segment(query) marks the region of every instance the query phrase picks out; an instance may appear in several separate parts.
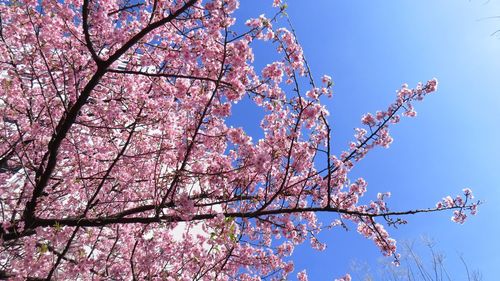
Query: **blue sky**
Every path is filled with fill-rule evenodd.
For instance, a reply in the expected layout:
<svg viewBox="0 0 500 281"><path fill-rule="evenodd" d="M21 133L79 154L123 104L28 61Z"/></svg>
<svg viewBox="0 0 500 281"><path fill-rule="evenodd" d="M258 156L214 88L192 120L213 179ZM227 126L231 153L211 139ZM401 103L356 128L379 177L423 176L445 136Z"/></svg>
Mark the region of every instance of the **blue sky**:
<svg viewBox="0 0 500 281"><path fill-rule="evenodd" d="M306 1L290 0L287 9L314 74L318 79L324 74L331 75L335 83L334 98L326 102L331 113L330 119L333 125L333 144L336 152L343 150L352 138L354 128L359 126L361 114L386 108L394 98L396 89L405 81L413 86L418 82L438 77L440 90L416 105L418 116L412 119L406 118L391 130L395 141L389 149L375 149L352 171L351 178L362 176L369 182L367 198L381 191L391 191L393 195L389 203L394 211L434 206L443 196L460 194L463 187L471 187L477 199L484 200L477 216L470 218L464 226L450 222L451 213L430 214L407 217L409 224L391 232L396 239L418 239L422 234L436 239L438 249L446 254L448 268L460 281L465 275L457 254L463 253L470 267L480 269L485 280L493 280L500 275L500 243L499 239L500 223L500 37L489 36L500 27L500 18L484 19L493 16L500 16L500 1L452 0L388 1L336 1L328 0ZM381 255L374 245L357 234L354 228L347 232L338 229L324 232L320 237L329 247L323 252L318 252L305 245L295 250L296 270L307 269L311 280L331 280L351 270L350 263L354 260L365 262L376 268ZM271 0L243 0L237 15L239 21L264 13L271 15ZM272 58L268 49L257 47L255 48L257 64L269 63ZM245 123L251 131L254 124Z"/></svg>

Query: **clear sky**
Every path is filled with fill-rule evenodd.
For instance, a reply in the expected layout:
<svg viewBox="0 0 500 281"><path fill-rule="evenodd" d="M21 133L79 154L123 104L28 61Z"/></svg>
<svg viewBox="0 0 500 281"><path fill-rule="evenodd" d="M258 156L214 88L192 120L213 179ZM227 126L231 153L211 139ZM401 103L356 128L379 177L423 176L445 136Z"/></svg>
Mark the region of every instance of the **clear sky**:
<svg viewBox="0 0 500 281"><path fill-rule="evenodd" d="M335 85L335 97L327 102L331 115L335 151L342 151L352 138L353 128L359 126L361 114L386 108L395 96L395 91L404 81L413 86L418 82L437 77L439 81L439 91L416 105L419 117L412 119L405 118L391 130L395 141L388 150L379 148L372 152L352 171L351 178L362 176L369 182L367 199L380 191L391 191L393 195L389 203L392 210L402 210L434 206L443 196L460 194L463 187L471 187L477 199L485 201L477 216L470 218L465 225L458 225L450 221L451 213L429 214L407 217L409 224L390 231L396 239L418 239L420 235L426 235L436 240L438 249L446 254L448 269L459 280L465 280L465 273L457 255L463 253L470 267L480 269L485 280L497 280L500 274L500 38L490 35L500 27L500 18L484 19L500 15L500 1L454 0L387 1L333 0L302 1L291 0L288 4L288 11L313 72L318 79L324 74L332 75ZM307 268L311 280L331 280L351 270L350 265L353 260L363 261L376 268L381 255L373 243L364 239L352 228L348 233L339 229L324 232L320 237L329 247L323 252L318 252L305 245L295 250L296 271ZM239 20L264 13L271 15L271 0L242 0L241 9L237 14ZM258 63L270 62L269 51L255 49ZM253 124L243 123L257 134ZM244 102L240 109L245 113Z"/></svg>

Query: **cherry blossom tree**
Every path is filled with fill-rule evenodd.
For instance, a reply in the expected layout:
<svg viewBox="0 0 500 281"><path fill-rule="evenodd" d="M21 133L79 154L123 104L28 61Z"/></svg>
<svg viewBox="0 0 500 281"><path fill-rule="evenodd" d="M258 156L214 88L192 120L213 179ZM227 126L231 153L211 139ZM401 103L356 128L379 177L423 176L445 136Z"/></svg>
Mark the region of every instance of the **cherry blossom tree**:
<svg viewBox="0 0 500 281"><path fill-rule="evenodd" d="M398 90L395 102L385 110L362 116L362 128L356 129L354 141L339 156L331 153L332 137L327 108L320 101L332 95L333 83L329 75L315 81L285 12L286 6L278 0L273 0L276 15L246 20L246 29L236 28L233 13L238 7L238 0L148 0L144 1L50 0L1 1L0 8L0 205L0 277L17 280L123 279L188 280L254 280L287 278L295 268L290 257L295 246L306 241L320 251L326 246L317 239L318 232L328 228L356 225L359 233L374 242L384 255L397 257L396 244L383 226L405 223L403 215L446 210L454 211L453 220L463 224L467 214L477 212L469 188L461 196L445 198L434 208L397 211L390 210L384 201L391 194L383 193L372 200L361 199L368 185L363 178L349 180L349 172L370 150L378 146L388 147L392 141L388 127L400 121L400 115L415 116L414 104L436 90L438 80L432 79L413 88L404 85ZM255 140L241 128L228 126L229 117L242 113L232 108L244 98L266 113L260 123L264 137ZM254 68L252 46L257 40L273 46L280 58L261 69ZM317 213L325 213L328 221L318 221ZM300 271L297 278L307 280L306 272Z"/></svg>

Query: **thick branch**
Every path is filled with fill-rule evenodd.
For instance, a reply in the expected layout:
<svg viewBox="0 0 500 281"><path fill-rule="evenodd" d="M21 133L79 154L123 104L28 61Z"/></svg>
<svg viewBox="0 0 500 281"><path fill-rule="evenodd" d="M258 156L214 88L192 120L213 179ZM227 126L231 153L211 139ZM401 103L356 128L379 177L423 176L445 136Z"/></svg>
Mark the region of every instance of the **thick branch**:
<svg viewBox="0 0 500 281"><path fill-rule="evenodd" d="M149 25L134 36L128 41L107 60L105 62L98 64L98 68L96 72L85 86L76 102L68 111L65 117L61 118L56 128L56 130L48 145L48 149L43 158L36 172L35 185L31 199L27 202L25 210L23 214L27 228L30 228L35 217L35 211L38 199L42 194L56 165L58 150L62 141L75 121L78 114L83 106L87 101L92 91L97 85L102 77L106 74L107 68L131 47L150 32L166 23L170 22L185 11L194 4L197 0L190 0L181 8L167 17L154 23ZM47 163L44 169L45 160Z"/></svg>

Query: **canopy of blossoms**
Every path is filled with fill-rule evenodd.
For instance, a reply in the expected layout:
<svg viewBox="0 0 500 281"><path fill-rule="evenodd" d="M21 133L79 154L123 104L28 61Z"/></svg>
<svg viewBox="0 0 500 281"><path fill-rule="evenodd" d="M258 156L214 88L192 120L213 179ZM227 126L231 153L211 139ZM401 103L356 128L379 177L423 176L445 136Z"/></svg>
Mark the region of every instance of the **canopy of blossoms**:
<svg viewBox="0 0 500 281"><path fill-rule="evenodd" d="M387 109L363 116L353 140L339 156L331 154L332 136L327 110L320 101L332 95L333 79L325 75L319 80L314 79L293 31L286 21L285 5L275 0L275 15L247 20L245 32L236 28L233 13L239 6L238 0L215 0L77 1L22 0L0 2L0 245L0 277L18 280L102 280L253 280L286 278L295 269L290 257L295 246L308 240L319 251L326 247L315 236L324 229L354 224L360 234L373 241L385 255L397 257L396 244L383 226L406 222L400 216L442 210L454 210L453 220L463 224L467 214L477 212L471 191L465 188L463 196L447 197L434 208L391 212L384 201L390 194L382 192L377 198L360 200L368 186L364 179L349 179L349 172L370 150L378 146L387 147L393 142L388 129L403 116L416 116L413 104L437 90L437 80L432 79L413 88L403 85ZM260 124L264 137L254 140L243 128L228 126L228 117L239 114L232 106L245 98L265 112ZM256 40L272 46L280 58L259 70L254 67L252 45ZM326 213L329 220L319 222L317 213ZM307 275L301 270L297 278L306 281Z"/></svg>

